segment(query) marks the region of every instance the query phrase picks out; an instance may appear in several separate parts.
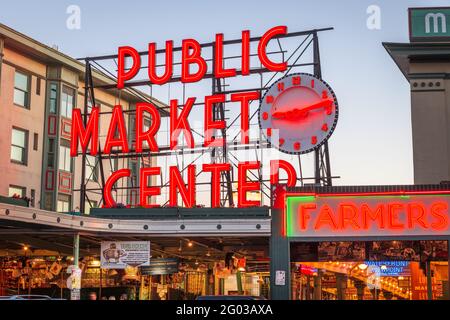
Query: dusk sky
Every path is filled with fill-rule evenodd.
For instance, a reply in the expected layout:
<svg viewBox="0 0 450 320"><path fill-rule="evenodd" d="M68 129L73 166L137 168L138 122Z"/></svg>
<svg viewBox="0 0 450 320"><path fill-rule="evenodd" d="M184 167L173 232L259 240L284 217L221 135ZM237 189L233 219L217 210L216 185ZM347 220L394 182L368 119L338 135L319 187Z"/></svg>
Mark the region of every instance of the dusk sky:
<svg viewBox="0 0 450 320"><path fill-rule="evenodd" d="M48 45L57 45L60 51L76 58L95 55L115 54L119 45L130 45L144 51L148 42L156 42L161 47L169 38L179 45L184 38L194 38L200 42L211 42L216 33L224 33L226 38L239 38L241 30L250 29L253 36L260 35L273 26L286 25L291 32L332 26L336 29L320 34L320 43L323 77L333 88L339 101L340 115L337 127L330 141L332 173L341 177L334 184L413 184L413 173L409 84L383 47L381 42L408 42L407 7L446 6L449 1L376 1L372 0L268 1L213 1L195 0L173 1L87 1L82 0L38 1L15 0L3 3L0 12L0 22ZM78 5L81 10L81 30L71 30L66 27L67 14L66 10L69 5ZM381 14L380 30L370 30L367 26L367 8L372 5L379 6Z"/></svg>

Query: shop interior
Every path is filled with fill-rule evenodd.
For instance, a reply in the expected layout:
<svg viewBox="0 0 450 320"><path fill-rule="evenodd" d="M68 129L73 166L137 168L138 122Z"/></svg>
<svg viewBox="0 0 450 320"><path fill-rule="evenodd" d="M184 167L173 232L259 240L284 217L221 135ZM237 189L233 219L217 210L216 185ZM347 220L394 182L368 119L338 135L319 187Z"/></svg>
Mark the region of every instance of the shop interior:
<svg viewBox="0 0 450 320"><path fill-rule="evenodd" d="M430 298L434 300L449 300L448 283L449 268L448 263L448 241L378 241L348 242L292 242L290 247L291 257L291 292L293 300L426 300Z"/></svg>
<svg viewBox="0 0 450 320"><path fill-rule="evenodd" d="M191 238L177 237L150 237L131 235L103 236L83 233L80 237L79 266L82 270L80 299L118 300L192 300L201 295L249 295L269 298L269 237L195 237ZM31 294L43 294L55 298L71 299L68 280L71 267L74 263L73 249L73 235L68 232L53 232L36 230L33 234L24 234L4 233L0 235L0 295ZM151 241L150 266L121 269L105 269L101 267L100 254L100 245L102 241Z"/></svg>

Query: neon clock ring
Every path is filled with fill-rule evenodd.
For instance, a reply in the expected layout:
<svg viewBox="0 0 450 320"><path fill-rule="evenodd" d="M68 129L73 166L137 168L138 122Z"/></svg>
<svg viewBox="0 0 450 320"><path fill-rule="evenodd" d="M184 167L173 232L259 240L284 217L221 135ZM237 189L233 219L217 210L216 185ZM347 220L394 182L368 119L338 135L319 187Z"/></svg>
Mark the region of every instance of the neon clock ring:
<svg viewBox="0 0 450 320"><path fill-rule="evenodd" d="M304 154L316 150L329 139L336 126L338 118L338 104L337 99L332 89L325 81L307 73L294 73L280 79L269 88L261 101L259 109L259 123L261 131L268 142L282 152L290 154Z"/></svg>

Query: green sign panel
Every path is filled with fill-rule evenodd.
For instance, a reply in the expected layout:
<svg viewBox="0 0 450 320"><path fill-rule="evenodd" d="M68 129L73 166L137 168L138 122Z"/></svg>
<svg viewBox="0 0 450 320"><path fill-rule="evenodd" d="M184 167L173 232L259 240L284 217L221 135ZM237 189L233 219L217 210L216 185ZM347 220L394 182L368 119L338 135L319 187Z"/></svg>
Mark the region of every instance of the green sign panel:
<svg viewBox="0 0 450 320"><path fill-rule="evenodd" d="M409 8L409 23L410 41L450 41L450 7L436 7L432 8Z"/></svg>

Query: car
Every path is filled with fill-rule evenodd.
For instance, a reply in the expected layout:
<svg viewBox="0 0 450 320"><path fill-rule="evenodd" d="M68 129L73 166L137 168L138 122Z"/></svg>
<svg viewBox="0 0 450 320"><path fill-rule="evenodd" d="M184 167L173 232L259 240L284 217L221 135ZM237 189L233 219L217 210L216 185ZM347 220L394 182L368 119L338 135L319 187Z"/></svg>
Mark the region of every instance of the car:
<svg viewBox="0 0 450 320"><path fill-rule="evenodd" d="M262 296L258 296L240 295L205 295L203 296L199 296L195 299L198 300L204 300L202 301L209 300L258 300L266 300L266 298Z"/></svg>
<svg viewBox="0 0 450 320"><path fill-rule="evenodd" d="M13 295L11 296L0 296L0 300L57 300L45 295Z"/></svg>

